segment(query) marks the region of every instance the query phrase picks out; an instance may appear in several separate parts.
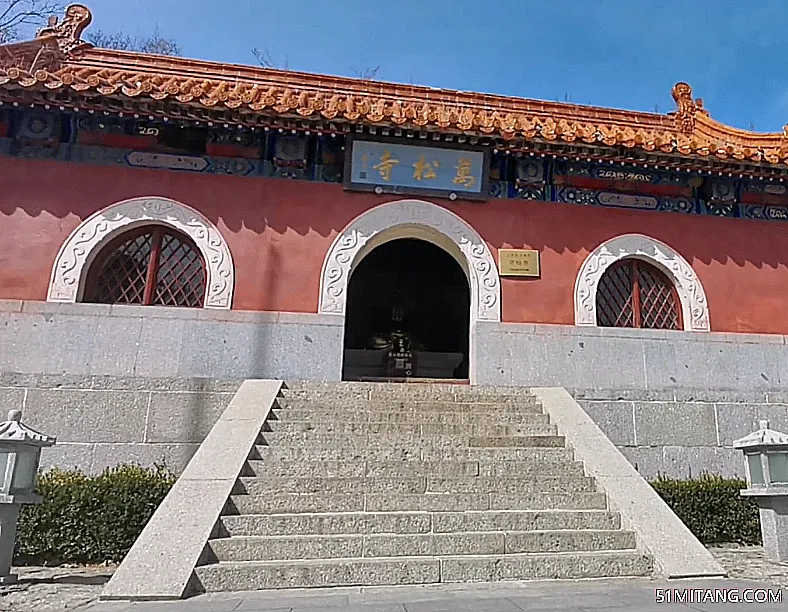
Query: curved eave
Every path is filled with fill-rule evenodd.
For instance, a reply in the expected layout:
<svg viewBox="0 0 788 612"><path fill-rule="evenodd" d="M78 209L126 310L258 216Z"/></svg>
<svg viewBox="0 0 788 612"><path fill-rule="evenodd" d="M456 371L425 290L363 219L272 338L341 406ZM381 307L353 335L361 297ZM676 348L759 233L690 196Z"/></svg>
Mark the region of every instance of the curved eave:
<svg viewBox="0 0 788 612"><path fill-rule="evenodd" d="M664 115L520 98L371 80L221 63L172 57L90 48L71 60L70 65L171 77L188 78L217 82L241 83L250 86L284 88L288 87L317 93L379 97L406 102L459 105L492 111L536 114L574 120L594 120L638 127L664 127L672 125L672 120Z"/></svg>
<svg viewBox="0 0 788 612"><path fill-rule="evenodd" d="M726 126L714 120L692 100L689 86L673 89L680 111L666 115L609 109L373 81L99 49L87 46L69 56L64 62L30 70L17 62L11 65L0 60L0 85L53 91L66 90L133 99L169 100L185 105L313 120L341 121L371 125L468 134L510 140L517 139L613 146L691 157L707 157L772 165L788 163L788 138L785 133L759 134Z"/></svg>

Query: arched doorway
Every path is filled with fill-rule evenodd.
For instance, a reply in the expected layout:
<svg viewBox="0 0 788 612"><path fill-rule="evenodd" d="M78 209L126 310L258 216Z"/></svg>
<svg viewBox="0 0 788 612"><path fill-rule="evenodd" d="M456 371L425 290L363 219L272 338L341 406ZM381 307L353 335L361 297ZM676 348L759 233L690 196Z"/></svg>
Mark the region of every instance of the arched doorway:
<svg viewBox="0 0 788 612"><path fill-rule="evenodd" d="M439 246L454 257L465 272L470 288L469 384L476 383L476 343L479 323L501 323L501 285L495 258L481 235L461 217L441 206L422 200L404 199L381 204L355 217L335 238L324 260L321 276L318 313L330 317L341 317L343 329L345 321L349 279L356 267L375 247L399 238L418 238Z"/></svg>
<svg viewBox="0 0 788 612"><path fill-rule="evenodd" d="M469 349L471 298L469 282L465 272L456 259L442 248L428 241L414 238L399 238L384 243L371 250L354 267L348 283L344 338L343 380L363 380L389 378L424 378L467 379L469 375ZM403 347L408 355L403 358L400 354Z"/></svg>

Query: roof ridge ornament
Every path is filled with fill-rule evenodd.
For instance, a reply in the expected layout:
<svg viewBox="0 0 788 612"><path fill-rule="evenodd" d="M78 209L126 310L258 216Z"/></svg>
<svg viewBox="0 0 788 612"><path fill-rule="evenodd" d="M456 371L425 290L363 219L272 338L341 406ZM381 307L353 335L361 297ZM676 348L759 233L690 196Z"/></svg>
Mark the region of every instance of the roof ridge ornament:
<svg viewBox="0 0 788 612"><path fill-rule="evenodd" d="M677 130L685 134L692 134L695 124L695 114L700 113L708 116L709 114L703 105L703 101L701 98L693 99L691 86L685 82L678 82L673 87L671 93L678 107L675 113L676 126Z"/></svg>
<svg viewBox="0 0 788 612"><path fill-rule="evenodd" d="M55 38L62 52L71 53L90 45L79 38L92 21L92 15L88 7L80 4L72 4L66 8L64 20L60 21L56 15L50 16L46 27L40 29L36 34L36 39Z"/></svg>

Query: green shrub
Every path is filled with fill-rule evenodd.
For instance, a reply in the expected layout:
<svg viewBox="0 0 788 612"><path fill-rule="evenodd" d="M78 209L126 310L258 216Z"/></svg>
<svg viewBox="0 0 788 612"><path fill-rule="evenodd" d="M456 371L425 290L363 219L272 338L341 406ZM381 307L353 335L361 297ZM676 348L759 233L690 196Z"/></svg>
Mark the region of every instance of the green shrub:
<svg viewBox="0 0 788 612"><path fill-rule="evenodd" d="M724 478L712 475L704 475L696 479L686 480L677 480L661 477L651 482L652 486L674 512L701 542L708 545L728 543L749 544L761 544L761 537L758 503L740 495L740 490L747 488L747 484L744 480Z"/></svg>
<svg viewBox="0 0 788 612"><path fill-rule="evenodd" d="M75 470L67 471L55 469L38 476L37 490L44 498L43 504L24 507L20 517L16 563L83 563L118 562L124 557L175 481L175 476L163 466L148 469L131 464L108 469L98 476L89 476Z"/></svg>

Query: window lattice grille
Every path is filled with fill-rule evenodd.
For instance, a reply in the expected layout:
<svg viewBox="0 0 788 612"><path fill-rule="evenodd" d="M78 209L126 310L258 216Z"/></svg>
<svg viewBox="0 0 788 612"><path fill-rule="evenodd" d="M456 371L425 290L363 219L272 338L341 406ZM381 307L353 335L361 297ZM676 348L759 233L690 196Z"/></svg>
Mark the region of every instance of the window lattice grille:
<svg viewBox="0 0 788 612"><path fill-rule="evenodd" d="M643 263L637 265L641 328L668 329L674 330L679 329L679 314L678 303L674 286L660 272Z"/></svg>
<svg viewBox="0 0 788 612"><path fill-rule="evenodd" d="M681 319L678 300L674 285L658 270L651 265L638 260L624 260L612 266L605 272L600 280L597 291L597 325L605 327L628 327L677 330L681 328Z"/></svg>
<svg viewBox="0 0 788 612"><path fill-rule="evenodd" d="M170 234L164 234L162 242L154 298L152 303L157 305L201 307L203 302L206 287L205 274L202 258L191 245Z"/></svg>
<svg viewBox="0 0 788 612"><path fill-rule="evenodd" d="M206 271L201 255L190 241L179 234L159 227L145 229L107 247L109 254L103 258L101 253L93 266L99 266L100 270L89 288L91 302L115 304L131 304L199 307L203 305L206 288Z"/></svg>

